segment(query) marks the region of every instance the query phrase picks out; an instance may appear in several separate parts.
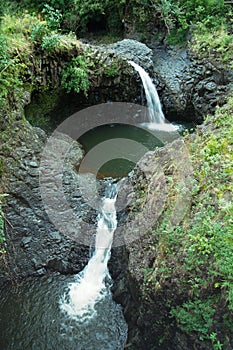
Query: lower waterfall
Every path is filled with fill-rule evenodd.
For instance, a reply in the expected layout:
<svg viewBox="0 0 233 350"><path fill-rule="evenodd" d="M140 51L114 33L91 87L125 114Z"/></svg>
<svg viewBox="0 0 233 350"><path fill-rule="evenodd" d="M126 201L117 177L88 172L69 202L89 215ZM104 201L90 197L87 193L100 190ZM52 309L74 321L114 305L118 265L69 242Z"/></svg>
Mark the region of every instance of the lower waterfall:
<svg viewBox="0 0 233 350"><path fill-rule="evenodd" d="M107 265L110 257L113 235L117 225L115 203L117 195L115 184L108 184L105 196L102 201L102 208L101 212L98 216L98 220L95 246L95 250L85 269L75 277L75 282L70 285L69 296L69 302L61 302L61 308L69 314L72 317L92 318L95 314L95 306L96 302L105 297L108 292L109 294L109 288L105 282L106 278L110 281L110 277Z"/></svg>
<svg viewBox="0 0 233 350"><path fill-rule="evenodd" d="M117 185L108 183L105 191L105 195L102 200L102 206L101 211L98 216L95 245L95 249L85 269L75 276L74 282L70 283L68 290L60 301L60 307L63 313L67 317L63 325L63 334L65 338L77 338L78 341L86 344L85 349L110 349L119 350L123 349L127 338L127 326L123 318L121 307L112 301L111 287L112 283L107 264L110 258L114 232L117 226L117 219L115 205L117 194ZM88 339L85 339L85 333L89 334ZM101 332L98 331L101 325ZM76 349L84 349L82 347Z"/></svg>

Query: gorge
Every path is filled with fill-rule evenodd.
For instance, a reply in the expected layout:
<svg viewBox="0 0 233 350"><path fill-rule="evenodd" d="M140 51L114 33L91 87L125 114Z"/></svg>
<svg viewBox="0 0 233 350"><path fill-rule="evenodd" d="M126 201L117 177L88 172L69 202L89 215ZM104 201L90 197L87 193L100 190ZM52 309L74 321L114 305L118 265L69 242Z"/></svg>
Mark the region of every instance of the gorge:
<svg viewBox="0 0 233 350"><path fill-rule="evenodd" d="M0 346L4 349L91 349L173 350L221 349L232 349L229 270L231 247L230 214L231 191L230 158L230 117L233 103L228 98L232 88L232 71L200 59L181 46L162 46L152 42L149 46L132 39L124 39L112 44L98 45L69 40L70 47L49 52L36 50L22 99L10 101L10 110L4 107L1 122L1 163L2 189L7 195L4 199L5 228L7 247L0 260L0 334ZM79 57L85 57L85 67L88 67L89 90L67 91L61 85L63 70L72 71L77 56L85 79L85 71ZM177 125L189 121L192 131L181 137ZM64 153L63 162L53 169L52 165L61 149ZM68 135L61 137L62 127L71 116ZM51 139L54 143L46 159L44 151ZM48 169L54 170L49 174L40 164L48 160ZM71 211L78 222L76 227L69 219ZM109 193L108 187L114 190L116 179L118 183L117 193ZM43 185L49 200L45 202L41 190ZM55 221L51 220L51 212L57 210ZM83 227L82 236L77 233L78 227ZM203 124L203 118L207 113L211 114ZM80 130L88 131L76 137Z"/></svg>

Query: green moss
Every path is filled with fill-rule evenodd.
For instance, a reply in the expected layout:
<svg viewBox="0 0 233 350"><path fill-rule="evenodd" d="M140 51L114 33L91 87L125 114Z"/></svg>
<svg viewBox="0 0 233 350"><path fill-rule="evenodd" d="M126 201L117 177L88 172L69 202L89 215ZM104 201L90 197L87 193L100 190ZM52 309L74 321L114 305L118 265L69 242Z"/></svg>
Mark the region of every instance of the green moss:
<svg viewBox="0 0 233 350"><path fill-rule="evenodd" d="M35 92L32 96L32 100L30 104L25 107L25 116L32 126L40 127L47 130L54 125L54 123L49 116L50 114L55 108L57 106L62 94L61 90L57 89L52 90L48 90Z"/></svg>
<svg viewBox="0 0 233 350"><path fill-rule="evenodd" d="M87 59L85 55L79 55L79 56L72 58L71 62L66 65L67 66L63 68L62 73L62 79L61 84L64 89L69 93L69 92L74 91L78 94L82 90L86 96L90 86L89 80L89 76L90 68L92 65L92 63L87 61Z"/></svg>
<svg viewBox="0 0 233 350"><path fill-rule="evenodd" d="M119 69L118 65L117 63L113 63L111 66L106 68L104 72L104 75L107 77L116 77L119 73L118 69Z"/></svg>

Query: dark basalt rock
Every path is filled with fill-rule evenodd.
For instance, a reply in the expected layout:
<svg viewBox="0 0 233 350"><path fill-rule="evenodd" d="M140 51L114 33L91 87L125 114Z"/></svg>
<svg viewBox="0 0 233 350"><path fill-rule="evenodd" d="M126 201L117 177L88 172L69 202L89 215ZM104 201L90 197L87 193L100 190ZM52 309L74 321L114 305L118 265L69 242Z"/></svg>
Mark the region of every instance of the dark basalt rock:
<svg viewBox="0 0 233 350"><path fill-rule="evenodd" d="M139 224L141 219L140 212L143 212L143 208L146 204L148 217L157 217L157 221L152 223L153 228L157 226L168 208L173 208L171 215L169 216L170 224L175 226L181 218L180 213L184 214L188 209L191 203L187 193L191 192L193 180L188 163L187 155L185 146L182 140L178 139L155 152L148 152L141 160L133 174L128 178L128 186L126 180L120 188L119 196L121 196L121 189L127 195L131 196L132 186L137 197L129 200L129 211L124 228L126 238L128 232L137 232L138 226L141 231L135 240L129 242L125 241L125 249L121 271L117 274L113 288L113 294L116 301L122 304L124 310L124 314L129 328L127 349L139 350L166 349L193 349L191 341L177 330L175 326L170 319L170 305L167 303L169 299L175 304L180 302L184 296L184 290L177 285L178 276L165 285L158 287L157 291L149 293L144 290L145 286L144 282L145 270L156 264L157 254L157 249L150 249L151 245L155 247L159 245L158 235L146 233ZM182 183L182 191L175 197L165 192L166 198L163 211L158 215L157 211L158 207L157 203L163 201L163 195L161 185L161 166L165 175L165 180L172 176L175 187ZM136 215L140 219L136 220L131 215L137 207ZM145 193L142 198L140 195L140 188L143 188ZM183 163L182 172L182 179L178 170L181 166ZM175 202L178 203L179 213L177 210ZM129 224L127 227L127 220Z"/></svg>
<svg viewBox="0 0 233 350"><path fill-rule="evenodd" d="M116 43L106 46L99 47L120 57L125 60L131 60L142 66L150 75L158 91L163 107L164 113L169 121L176 121L195 122L200 123L205 115L214 113L216 106L224 104L227 96L232 87L232 81L233 75L232 71L227 72L222 68L212 64L203 60L198 60L185 48L166 46L155 46L151 45L151 48L135 40L125 39ZM142 86L141 80L136 72L134 72L138 86ZM141 99L140 103L146 103L145 99Z"/></svg>
<svg viewBox="0 0 233 350"><path fill-rule="evenodd" d="M20 279L31 275L36 276L56 270L62 273L76 273L83 269L89 258L89 246L85 246L68 237L75 234L75 228L68 227L66 232L60 232L51 222L46 212L41 198L39 177L41 153L48 137L40 128L33 128L23 119L22 107L29 106L31 98L30 92L25 92L17 110L12 111L11 115L2 120L1 129L4 133L2 143L1 157L4 169L3 176L3 191L8 194L4 206L6 222L7 255L1 261L1 274L7 278ZM54 121L54 127L62 120L81 109L94 104L106 102L110 100L117 101L128 101L137 102L138 88L132 69L124 69L128 67L127 62L104 50L97 47L93 49L93 60L96 54L96 62L105 62L107 68L111 65L112 57L119 65L118 75L113 77L106 76L103 68L100 74L92 82L91 90L87 99L83 94L65 94L58 88L59 98L53 94L53 107L56 99L59 105L54 107L52 118L62 114L62 108L65 104L69 107L61 119ZM77 144L73 156L70 152L64 172L60 174L63 178L64 193L70 206L76 214L78 219L82 219L86 222L95 223L97 213L88 208L77 185L78 182L76 168L83 154L81 149ZM76 51L60 57L47 57L41 58L41 68L38 64L32 69L35 76L35 88L43 86L50 82L55 89L60 85L61 67L69 60ZM53 182L55 174L51 173L47 179L48 195L54 196ZM66 221L66 216L61 207L61 211L58 215L58 220ZM47 115L46 111L38 110L38 116ZM89 44L82 49L90 49ZM90 238L94 232L89 232Z"/></svg>
<svg viewBox="0 0 233 350"><path fill-rule="evenodd" d="M142 43L138 41L130 39L125 39L123 40L107 46L105 46L105 49L110 52L112 52L126 60L131 60L138 64L142 66L145 70L150 71L153 69L153 65L152 56L153 55L152 51L149 47Z"/></svg>
<svg viewBox="0 0 233 350"><path fill-rule="evenodd" d="M154 72L156 80L156 84L166 117L170 121L180 120L183 121L194 121L200 123L207 114L213 114L215 110L216 106L225 104L227 96L232 89L232 83L233 72L227 72L222 68L212 64L203 60L198 60L185 48L164 46L153 47L153 52Z"/></svg>
<svg viewBox="0 0 233 350"><path fill-rule="evenodd" d="M68 232L60 232L50 221L41 199L39 176L41 153L47 138L46 134L39 128L33 128L26 122L22 120L22 114L17 112L10 125L9 131L5 132L2 144L1 156L4 162L3 184L4 190L8 194L4 207L6 222L7 254L0 260L1 276L5 278L20 279L30 276L40 276L55 271L65 274L78 272L83 269L89 259L89 247L69 238ZM113 248L109 267L115 282L112 289L116 300L122 304L126 319L129 325L128 349L136 350L169 349L173 350L200 349L198 341L193 347L192 341L179 331L175 327L169 320L169 309L165 302L169 299L175 304L182 300L184 291L179 288L179 276L175 276L163 286L163 291L159 286L155 294L148 294L148 299L143 299L143 289L144 269L152 266L157 260L156 250L149 250L148 246L158 244L156 236L149 236L143 232L135 242L125 242L125 246ZM231 85L232 73L227 74L212 65L201 62L195 63L185 49L153 48L153 52L145 45L132 40L125 40L106 47L95 48L99 52L108 51L107 57L112 54L121 56L126 60L132 59L148 71L154 79L168 119L194 120L201 121L204 114L213 112L216 106L223 103ZM122 70L118 77L103 77L94 84L88 101L81 95L72 113L85 106L110 100L140 102L141 82L131 67L126 65L129 69L126 73ZM146 192L147 187L143 185L152 214L160 198L161 179L158 173L158 168L154 162L155 156L159 158L164 166L166 176L173 176L176 183L178 179L171 165L172 153L181 149L181 141L179 140L154 153L147 154L141 162L140 166L129 179L129 184L135 188L138 183L145 183L142 171L150 173L150 187L154 190ZM76 142L75 146L67 162L63 176L64 191L68 202L79 218L95 223L96 213L88 209L77 186L77 178L76 167L84 153ZM119 218L119 222L129 222L130 230L137 232L137 222L133 227L130 222L132 213L125 211ZM43 63L43 84L51 77L45 75L52 62L46 59ZM189 201L184 192L179 198L179 208L187 209ZM140 204L141 198L133 196L129 190L129 202L133 206ZM9 117L3 114L1 130L6 131L9 126ZM183 168L186 181L183 186L188 189L190 176L188 169ZM56 64L56 72L51 80L56 84L60 69ZM47 179L48 189L52 189L54 173ZM22 105L26 104L31 100L28 92L23 98ZM175 225L179 212L175 211L170 223ZM65 214L61 207L58 220L66 220ZM75 100L78 96L73 93L71 101ZM178 158L185 165L186 159ZM163 345L158 341L163 339Z"/></svg>
<svg viewBox="0 0 233 350"><path fill-rule="evenodd" d="M65 232L59 232L57 228L51 223L46 212L41 198L39 177L41 152L45 144L46 136L39 128L32 128L28 123L19 123L20 130L17 128L10 133L8 142L3 147L3 152L7 155L7 159L4 165L4 172L5 190L8 195L4 207L6 222L7 254L1 261L1 270L3 275L16 279L20 279L31 275L35 276L44 274L50 271L58 271L61 273L76 273L83 269L89 258L89 247L81 244L69 238ZM86 210L86 206L82 203L80 191L76 189L75 177L77 176L74 166L79 162L83 154L81 148L76 144L67 160L65 173L63 175L64 192L69 196L70 204L76 211L79 218ZM48 188L53 186L53 174L47 181ZM60 217L64 216L61 207Z"/></svg>

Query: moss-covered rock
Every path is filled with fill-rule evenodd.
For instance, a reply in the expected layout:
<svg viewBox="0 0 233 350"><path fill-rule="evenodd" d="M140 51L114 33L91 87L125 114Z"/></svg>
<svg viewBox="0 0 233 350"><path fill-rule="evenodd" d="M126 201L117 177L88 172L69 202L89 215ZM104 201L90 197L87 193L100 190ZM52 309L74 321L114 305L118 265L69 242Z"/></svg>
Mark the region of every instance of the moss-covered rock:
<svg viewBox="0 0 233 350"><path fill-rule="evenodd" d="M136 172L136 182L133 178L129 179L139 196L129 210L131 214L128 218L131 231L135 233L139 226L136 220L136 226L132 227L132 214L136 208L136 216L143 212L145 203L152 203L147 209L158 219L149 232L144 235L144 231L139 233L140 238L127 246L129 257L126 277L129 294L127 301L121 299L120 289L116 285L117 300L122 302L125 308L125 314L129 324L129 348L136 349L231 349L233 340L232 329L233 320L232 315L232 258L233 254L232 189L233 172L232 165L232 126L233 102L232 97L225 106L218 108L214 117L208 117L203 125L197 129L196 134L188 135L185 139L185 146L188 153L182 151L182 143L178 140L153 154L147 155L143 161L148 167L141 169L151 173L149 180L140 171ZM158 205L164 197L161 192L165 187L157 189L162 180L158 175L158 161L162 166L167 186L166 201L160 214L157 213ZM181 177L175 164L183 165L184 182ZM186 166L189 161L191 166Z"/></svg>

